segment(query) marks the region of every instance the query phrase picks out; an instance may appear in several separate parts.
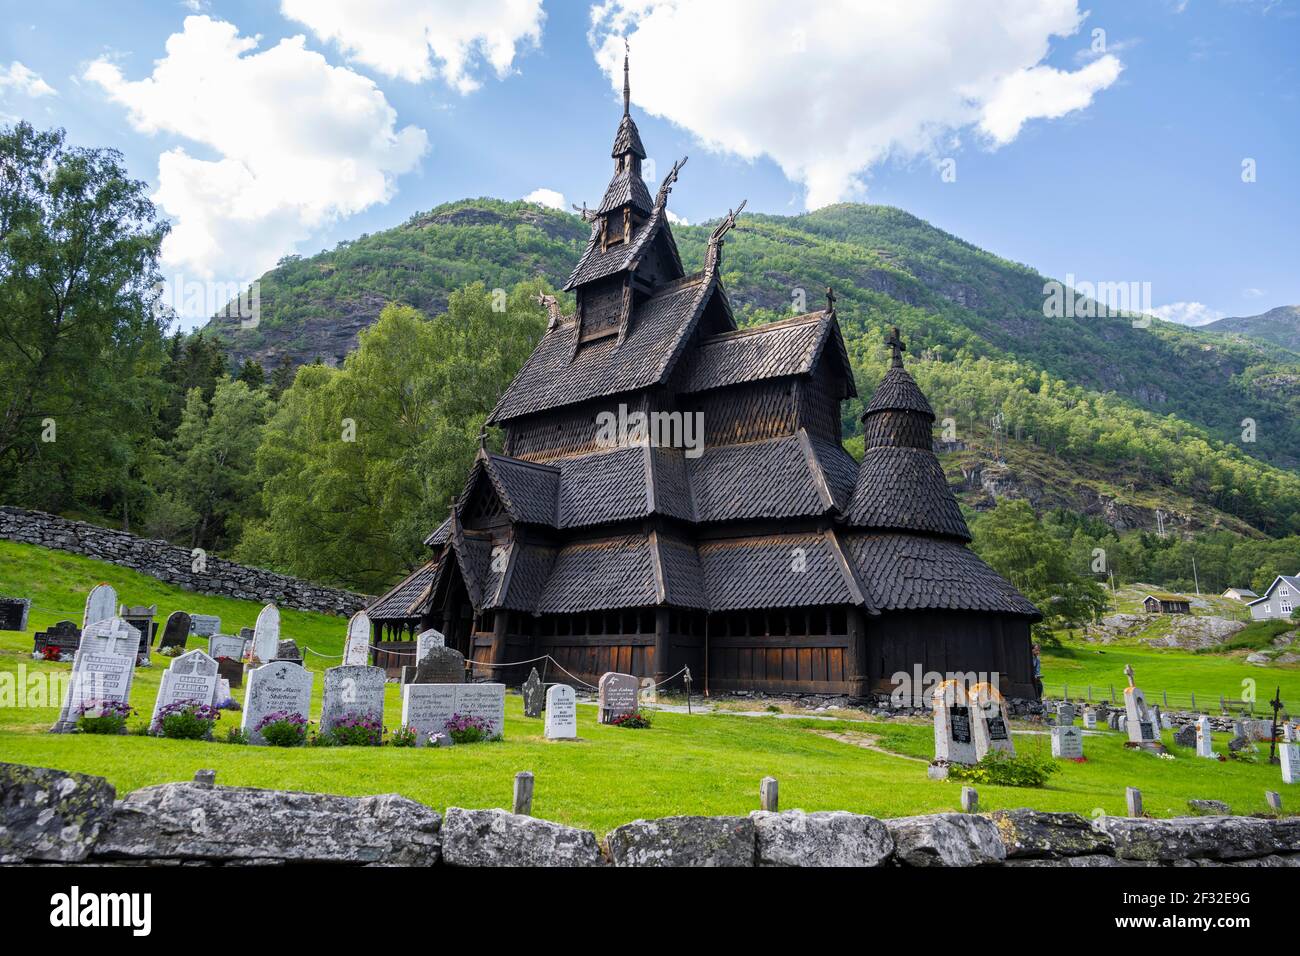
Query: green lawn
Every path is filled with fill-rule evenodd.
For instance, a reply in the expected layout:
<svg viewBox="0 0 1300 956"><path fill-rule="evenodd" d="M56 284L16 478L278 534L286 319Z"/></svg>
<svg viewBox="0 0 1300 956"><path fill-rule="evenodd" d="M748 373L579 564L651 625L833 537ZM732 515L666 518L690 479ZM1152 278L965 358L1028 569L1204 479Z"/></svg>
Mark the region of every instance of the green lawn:
<svg viewBox="0 0 1300 956"><path fill-rule="evenodd" d="M126 737L45 734L57 715L58 700L41 707L0 706L0 760L104 775L122 792L152 784L190 779L197 768L216 768L219 783L309 790L356 795L397 792L439 808L508 806L514 772L530 769L538 780L533 812L542 817L603 831L630 819L685 813L743 813L756 808L759 779L770 774L780 781L782 807L844 809L884 816L957 809L959 785L928 780L925 765L906 756L930 756L931 729L927 722L864 723L715 714L657 713L652 730L626 730L597 725L594 707L579 706L579 742L550 743L542 737L542 721L524 718L518 695L508 696L505 742L436 750L348 748L284 750ZM1225 799L1237 813L1264 812L1264 790L1282 790L1279 770L1264 763L1201 761L1164 738L1179 759L1170 761L1126 750L1120 733L1085 737L1086 764L1064 763L1045 789L979 788L982 809L1028 806L1085 813L1124 813L1124 787L1139 786L1149 814L1164 816L1183 814L1189 798ZM33 547L0 542L0 593L34 597L29 633L0 632L0 680L71 668L29 660L32 631L66 617L79 622L84 593L99 580L114 584L123 602L159 604L159 620L175 609L220 614L227 633L254 622L258 605L193 595L111 565ZM1263 669L1177 652L1138 650L1099 655L1077 650L1047 656L1046 674L1093 675L1108 685L1130 660L1145 687L1181 680L1198 689L1262 674ZM340 654L345 632L344 619L284 611L284 634L327 654ZM137 670L132 703L148 715L166 659L154 656L154 667ZM825 731L868 734L886 754L828 738ZM1018 750L1049 752L1047 736L1018 734ZM386 713L390 729L401 717L398 687L388 685ZM317 680L315 703L319 709L321 671L336 662L308 656ZM1293 693L1300 688L1295 672L1274 668L1267 672L1286 675ZM1283 795L1289 810L1300 804L1300 791ZM238 723L238 714L226 713L221 724ZM1226 736L1215 741L1226 752Z"/></svg>

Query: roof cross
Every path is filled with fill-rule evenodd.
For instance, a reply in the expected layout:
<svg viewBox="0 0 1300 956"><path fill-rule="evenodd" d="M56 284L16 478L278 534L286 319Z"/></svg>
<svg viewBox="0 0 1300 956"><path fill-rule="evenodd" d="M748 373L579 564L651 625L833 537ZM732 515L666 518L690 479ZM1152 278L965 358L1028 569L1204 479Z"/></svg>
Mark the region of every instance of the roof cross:
<svg viewBox="0 0 1300 956"><path fill-rule="evenodd" d="M832 314L835 310L836 297L831 286L828 285L826 289L826 300L827 304L826 311Z"/></svg>
<svg viewBox="0 0 1300 956"><path fill-rule="evenodd" d="M902 352L906 351L906 346L900 336L898 327L894 326L889 334L885 339L885 343L892 351L891 365L895 368L903 368L902 356Z"/></svg>

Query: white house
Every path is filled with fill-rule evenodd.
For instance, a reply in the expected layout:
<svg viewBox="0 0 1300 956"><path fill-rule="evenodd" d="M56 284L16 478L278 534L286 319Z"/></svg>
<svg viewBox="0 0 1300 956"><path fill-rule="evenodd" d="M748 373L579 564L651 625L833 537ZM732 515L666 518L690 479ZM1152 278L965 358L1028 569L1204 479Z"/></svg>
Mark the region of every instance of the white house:
<svg viewBox="0 0 1300 956"><path fill-rule="evenodd" d="M1294 608L1300 601L1300 576L1279 575L1270 585L1262 596L1247 602L1254 620L1289 618Z"/></svg>
<svg viewBox="0 0 1300 956"><path fill-rule="evenodd" d="M1244 603L1248 603L1259 597L1257 593L1247 588L1230 587L1222 593L1222 597L1228 598L1240 601Z"/></svg>

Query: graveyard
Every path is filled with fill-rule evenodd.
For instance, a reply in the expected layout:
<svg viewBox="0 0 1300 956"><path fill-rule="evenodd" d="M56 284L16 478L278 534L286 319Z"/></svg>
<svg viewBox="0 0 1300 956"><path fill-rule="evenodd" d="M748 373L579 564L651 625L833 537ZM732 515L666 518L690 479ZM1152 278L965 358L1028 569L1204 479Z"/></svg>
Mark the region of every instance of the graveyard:
<svg viewBox="0 0 1300 956"><path fill-rule="evenodd" d="M601 833L630 820L680 814L743 814L756 808L761 777L779 778L782 807L847 811L887 817L958 809L960 782L930 779L926 766L934 754L934 731L929 718L878 719L851 709L817 712L755 700L692 697L690 714L682 697L662 696L650 729L634 730L599 723L589 695L576 706L577 740L547 740L542 717L525 717L522 697L514 688L505 696L503 741L468 746L404 748L391 747L276 748L126 735L50 734L62 703L58 700L0 706L0 760L105 776L122 793L154 784L190 780L198 769L214 769L219 783L357 796L395 792L434 807L509 807L514 774L525 769L535 774L534 815ZM1281 791L1286 813L1300 800L1267 762L1267 743L1254 761L1197 759L1193 749L1175 745L1171 728L1159 733L1172 761L1124 746L1129 735L1102 725L1082 736L1086 762L1056 760L1059 771L1038 789L979 785L980 810L1020 808L1123 816L1127 786L1141 789L1145 813L1156 818L1188 815L1188 800L1220 800L1238 814L1266 813L1265 790ZM31 546L0 542L0 592L32 598L26 631L0 631L0 674L67 672L71 665L31 659L33 635L64 619L79 620L88 589L108 581L127 605L157 605L159 633L172 610L221 616L224 632L253 626L263 608L259 603L191 594L113 565ZM1280 685L1284 700L1300 694L1300 673L1289 667L1260 668L1173 650L1072 647L1044 653L1044 678L1050 684L1073 683L1081 672L1100 689L1114 684L1122 697L1125 664L1131 664L1150 704L1160 704L1157 688L1182 680L1195 689L1229 692L1246 676L1257 679L1261 703ZM311 684L311 721L321 721L325 671L344 662L347 619L282 609L281 632L303 649ZM170 661L155 650L149 667L136 667L129 697L137 713L128 729L148 724ZM1052 756L1049 727L1013 719L1009 725L1016 752ZM401 686L391 681L383 686L383 719L390 736L403 720ZM217 738L240 721L240 712L225 711L217 725ZM1215 733L1212 748L1226 755L1230 734ZM232 693L244 703L248 683ZM188 650L207 646L191 636Z"/></svg>

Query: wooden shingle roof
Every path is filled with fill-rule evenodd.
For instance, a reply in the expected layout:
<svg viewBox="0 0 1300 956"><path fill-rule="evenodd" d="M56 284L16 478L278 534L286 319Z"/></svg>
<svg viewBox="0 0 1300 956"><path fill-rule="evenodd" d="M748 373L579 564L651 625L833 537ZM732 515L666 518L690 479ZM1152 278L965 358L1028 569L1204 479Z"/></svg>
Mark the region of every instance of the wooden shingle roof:
<svg viewBox="0 0 1300 956"><path fill-rule="evenodd" d="M971 541L971 534L936 456L928 449L890 446L867 449L860 464L855 490L845 518L846 525L856 528L919 532L949 536L964 541Z"/></svg>
<svg viewBox="0 0 1300 956"><path fill-rule="evenodd" d="M890 368L874 392L863 413L863 418L873 413L885 411L895 411L914 412L927 416L931 421L936 417L928 401L909 373L901 365Z"/></svg>
<svg viewBox="0 0 1300 956"><path fill-rule="evenodd" d="M689 393L771 378L808 374L816 365L827 343L831 343L842 374L849 384L850 395L856 395L852 373L833 312L819 311L779 321L718 334L704 339L694 354L682 390Z"/></svg>
<svg viewBox="0 0 1300 956"><path fill-rule="evenodd" d="M864 596L844 558L834 533L829 531L797 534L780 534L700 542L698 549L711 611L837 604L864 605Z"/></svg>
<svg viewBox="0 0 1300 956"><path fill-rule="evenodd" d="M424 612L442 559L436 558L422 566L372 603L365 610L372 621L403 620L418 617Z"/></svg>

